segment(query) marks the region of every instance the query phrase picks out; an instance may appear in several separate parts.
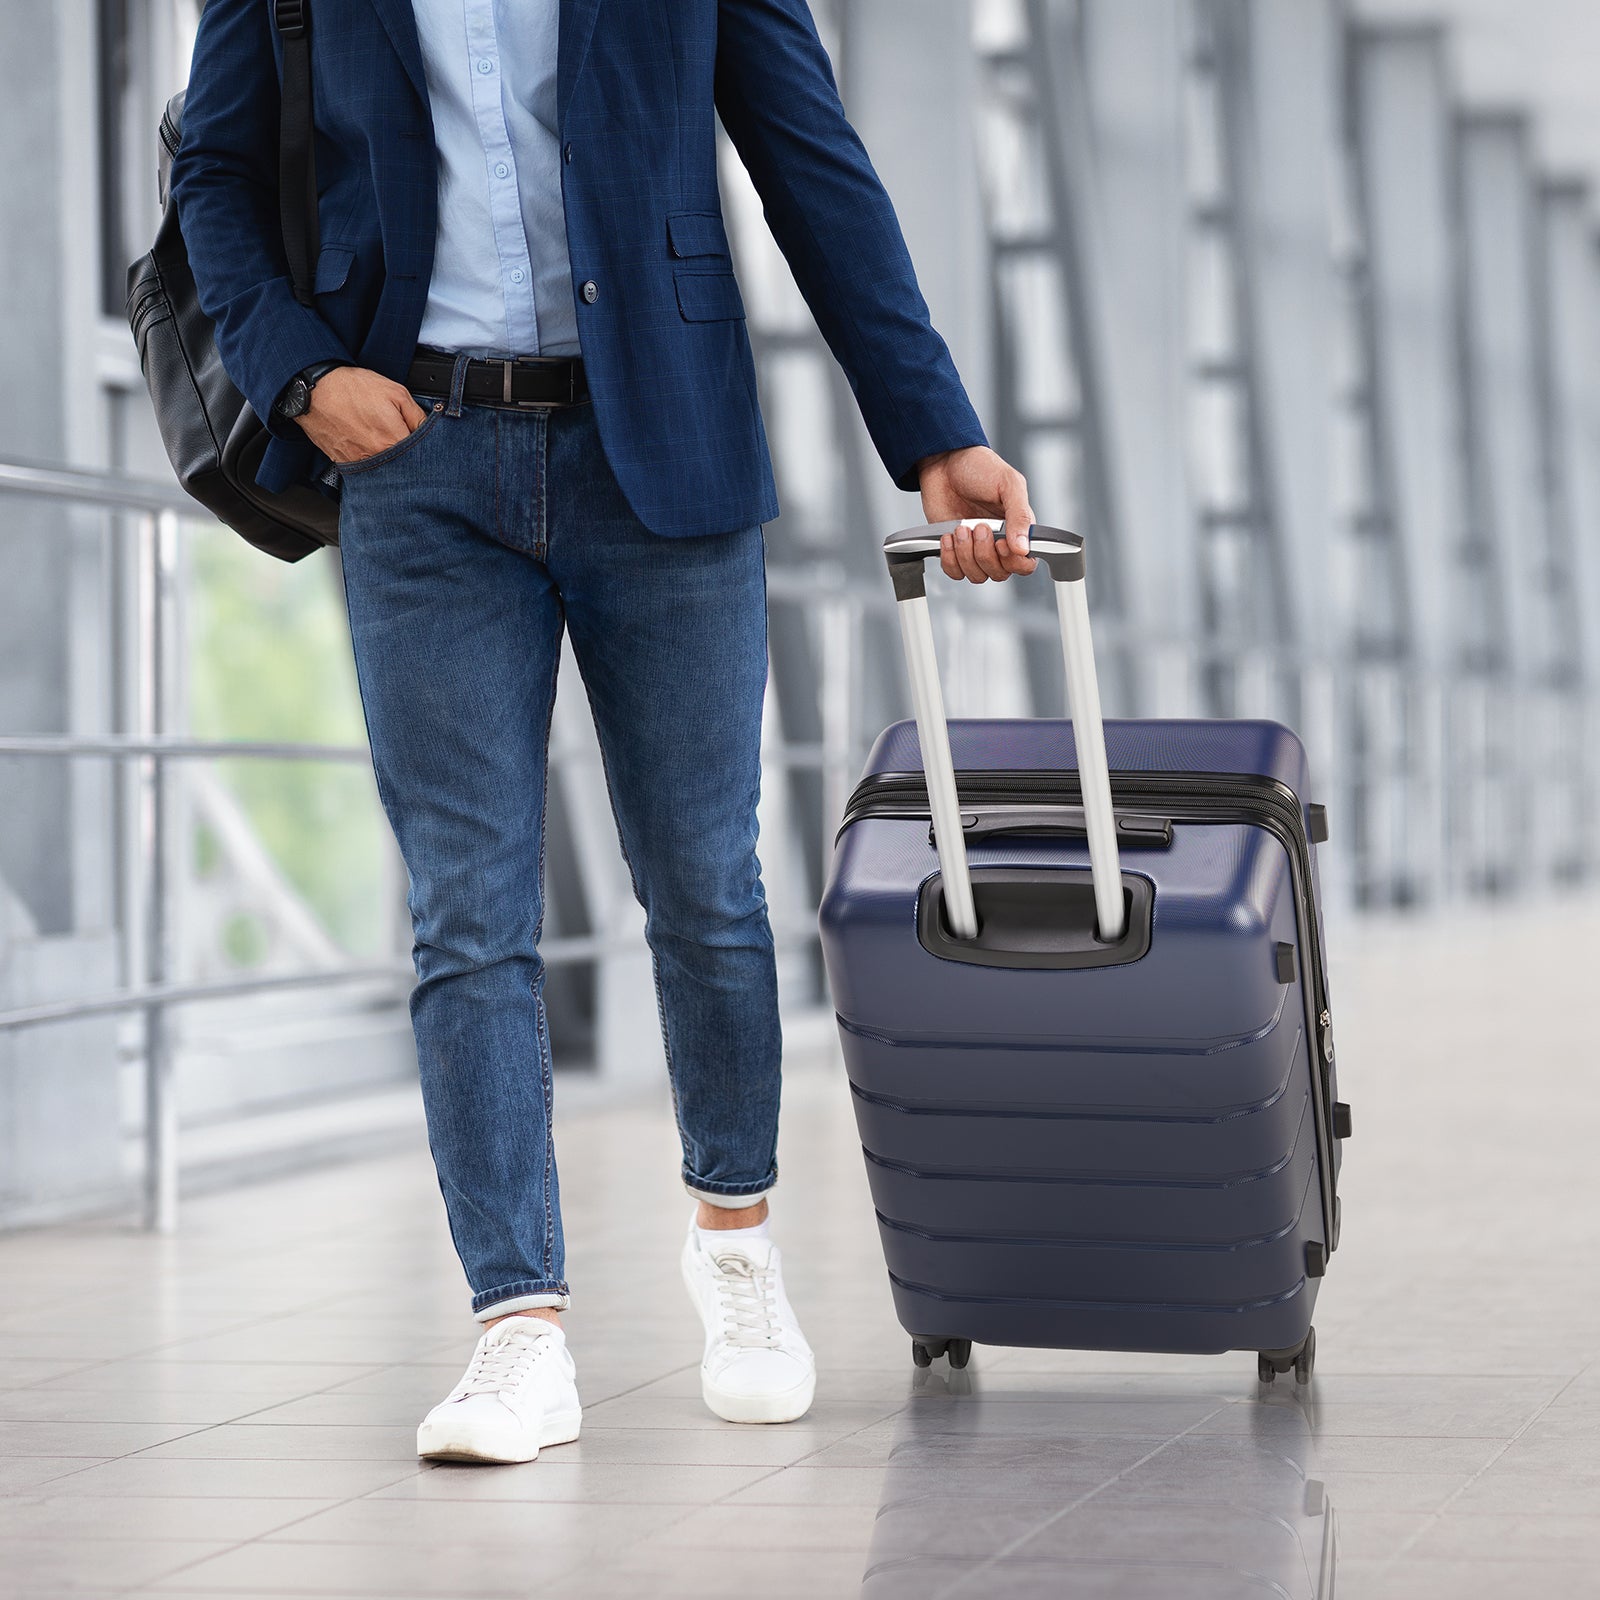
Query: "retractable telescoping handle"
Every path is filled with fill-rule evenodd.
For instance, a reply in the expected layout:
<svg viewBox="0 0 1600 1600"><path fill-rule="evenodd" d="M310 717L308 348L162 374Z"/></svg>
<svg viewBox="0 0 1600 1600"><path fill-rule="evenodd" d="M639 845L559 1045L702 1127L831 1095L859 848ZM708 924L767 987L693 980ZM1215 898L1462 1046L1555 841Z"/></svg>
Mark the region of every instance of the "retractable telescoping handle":
<svg viewBox="0 0 1600 1600"><path fill-rule="evenodd" d="M942 535L961 525L985 525L999 532L1003 522L972 518L903 530L887 537L884 549L896 596L941 872L946 918L958 939L975 938L978 926L925 585L925 560L939 553ZM1030 552L1048 568L1055 592L1091 863L1099 938L1114 943L1124 932L1124 900L1099 693L1084 582L1084 542L1079 534L1037 525L1030 533Z"/></svg>

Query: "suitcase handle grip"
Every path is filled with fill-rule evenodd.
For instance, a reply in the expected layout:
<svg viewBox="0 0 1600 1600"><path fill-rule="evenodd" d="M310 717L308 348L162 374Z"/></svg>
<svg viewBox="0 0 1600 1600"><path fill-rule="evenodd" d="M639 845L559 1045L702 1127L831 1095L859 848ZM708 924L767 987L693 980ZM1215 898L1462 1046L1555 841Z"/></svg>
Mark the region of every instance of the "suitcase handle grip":
<svg viewBox="0 0 1600 1600"><path fill-rule="evenodd" d="M946 917L956 939L976 939L978 926L925 584L925 559L939 552L943 535L962 525L1003 528L998 520L970 518L902 530L885 538L884 551L896 595L943 888ZM1030 553L1040 558L1053 579L1076 746L1097 913L1097 938L1114 944L1124 933L1125 909L1117 836L1085 588L1084 542L1081 535L1053 527L1037 526L1030 530Z"/></svg>
<svg viewBox="0 0 1600 1600"><path fill-rule="evenodd" d="M925 595L925 562L928 556L940 554L942 536L962 526L986 526L998 534L1006 524L998 519L969 518L903 530L886 538L884 548L897 599L903 600ZM1028 553L1042 561L1056 582L1080 581L1084 575L1084 542L1081 535L1066 530L1036 524L1030 530Z"/></svg>

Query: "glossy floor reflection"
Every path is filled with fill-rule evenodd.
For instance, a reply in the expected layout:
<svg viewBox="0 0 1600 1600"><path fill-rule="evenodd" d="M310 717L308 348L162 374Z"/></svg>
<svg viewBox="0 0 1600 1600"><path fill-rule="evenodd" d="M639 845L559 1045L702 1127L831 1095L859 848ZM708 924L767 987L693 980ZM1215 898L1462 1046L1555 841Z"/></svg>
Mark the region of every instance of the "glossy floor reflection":
<svg viewBox="0 0 1600 1600"><path fill-rule="evenodd" d="M1027 1600L1070 1595L1135 1600L1158 1595L1223 1600L1260 1593L1295 1600L1333 1600L1338 1549L1335 1509L1315 1469L1315 1405L1308 1393L1282 1389L1251 1403L1241 1431L1206 1432L1237 1402L1202 1389L1132 1379L1099 1397L1082 1379L1000 1371L992 1377L977 1373L925 1374L913 1401L896 1421L862 1588L863 1600L914 1600L1001 1595Z"/></svg>
<svg viewBox="0 0 1600 1600"><path fill-rule="evenodd" d="M820 1357L818 1402L799 1425L762 1429L718 1424L697 1400L697 1330L676 1275L684 1205L667 1101L558 1117L575 1307L568 1322L586 1408L583 1439L523 1468L422 1467L412 1454L416 1419L457 1377L474 1338L425 1149L195 1200L171 1241L101 1222L0 1238L0 1598L32 1600L80 1595L428 1597L799 1597L1178 1600L1262 1596L1387 1600L1522 1600L1596 1594L1600 1518L1600 1212L1594 1180L1600 1101L1588 997L1600 959L1600 909L1574 905L1494 918L1332 930L1343 1091L1356 1108L1344 1179L1344 1241L1317 1306L1318 1372L1310 1391L1257 1389L1253 1360L979 1349L967 1376L916 1371L891 1311L844 1082L831 1061L797 1058L788 1081L777 1223L795 1300Z"/></svg>

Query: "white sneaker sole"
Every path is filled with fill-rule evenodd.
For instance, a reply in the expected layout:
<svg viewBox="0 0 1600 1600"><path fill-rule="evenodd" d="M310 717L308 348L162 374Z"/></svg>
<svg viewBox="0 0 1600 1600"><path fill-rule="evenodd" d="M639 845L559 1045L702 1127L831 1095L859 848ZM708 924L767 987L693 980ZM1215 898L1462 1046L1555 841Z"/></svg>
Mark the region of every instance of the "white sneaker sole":
<svg viewBox="0 0 1600 1600"><path fill-rule="evenodd" d="M746 1424L778 1424L796 1421L808 1411L814 1398L815 1374L810 1375L800 1384L788 1390L766 1395L732 1394L719 1390L702 1371L702 1395L704 1402L714 1415L727 1422Z"/></svg>
<svg viewBox="0 0 1600 1600"><path fill-rule="evenodd" d="M423 1459L492 1464L517 1464L535 1461L541 1449L575 1441L579 1438L582 1411L574 1410L547 1418L531 1451L497 1449L480 1440L474 1440L467 1430L456 1431L443 1424L423 1423L418 1428L417 1455Z"/></svg>

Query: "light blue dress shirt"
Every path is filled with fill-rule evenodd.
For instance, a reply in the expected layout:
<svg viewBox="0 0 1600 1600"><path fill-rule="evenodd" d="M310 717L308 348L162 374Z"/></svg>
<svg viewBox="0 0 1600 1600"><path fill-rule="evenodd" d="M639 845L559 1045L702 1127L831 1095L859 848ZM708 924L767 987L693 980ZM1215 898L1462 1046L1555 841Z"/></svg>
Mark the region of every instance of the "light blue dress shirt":
<svg viewBox="0 0 1600 1600"><path fill-rule="evenodd" d="M431 105L439 168L438 239L419 343L479 355L575 355L580 353L564 216L556 107L559 0L413 0Z"/></svg>

